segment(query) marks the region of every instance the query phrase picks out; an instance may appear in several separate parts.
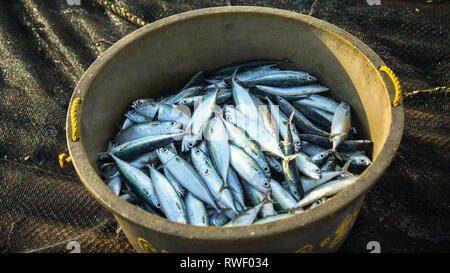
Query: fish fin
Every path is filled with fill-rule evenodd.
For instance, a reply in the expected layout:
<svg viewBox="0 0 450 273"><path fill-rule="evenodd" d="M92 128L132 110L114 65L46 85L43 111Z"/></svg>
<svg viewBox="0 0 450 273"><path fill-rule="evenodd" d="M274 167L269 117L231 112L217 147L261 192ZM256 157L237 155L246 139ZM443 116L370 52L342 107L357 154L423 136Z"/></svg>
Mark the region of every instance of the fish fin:
<svg viewBox="0 0 450 273"><path fill-rule="evenodd" d="M287 121L283 121L283 124L287 126L291 124L295 113L295 110L293 110L288 120Z"/></svg>
<svg viewBox="0 0 450 273"><path fill-rule="evenodd" d="M298 154L293 154L295 155L288 155L284 157L282 162L283 168L283 170L286 170L288 167L289 162L293 160L297 157Z"/></svg>
<svg viewBox="0 0 450 273"><path fill-rule="evenodd" d="M342 161L342 158L337 150L331 149L327 150L326 151L330 153L331 153L340 161Z"/></svg>

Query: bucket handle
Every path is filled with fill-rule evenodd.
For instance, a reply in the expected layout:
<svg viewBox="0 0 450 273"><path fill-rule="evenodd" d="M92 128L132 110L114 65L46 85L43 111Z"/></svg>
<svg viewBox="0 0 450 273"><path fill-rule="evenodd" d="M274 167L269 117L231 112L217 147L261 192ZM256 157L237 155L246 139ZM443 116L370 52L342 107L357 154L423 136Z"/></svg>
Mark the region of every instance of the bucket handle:
<svg viewBox="0 0 450 273"><path fill-rule="evenodd" d="M396 107L399 105L399 102L402 96L402 90L399 81L397 77L391 69L386 66L380 66L378 70L383 71L387 73L391 79L395 87L395 93L396 91L395 97L392 103L393 106Z"/></svg>
<svg viewBox="0 0 450 273"><path fill-rule="evenodd" d="M74 101L72 105L70 114L71 118L72 134L72 142L76 142L80 139L79 134L78 125L77 114L79 106L80 102L81 103L82 99L83 98L79 97L74 100ZM71 157L65 153L61 153L59 156L59 163L61 168L64 168L69 166L69 165L72 161Z"/></svg>

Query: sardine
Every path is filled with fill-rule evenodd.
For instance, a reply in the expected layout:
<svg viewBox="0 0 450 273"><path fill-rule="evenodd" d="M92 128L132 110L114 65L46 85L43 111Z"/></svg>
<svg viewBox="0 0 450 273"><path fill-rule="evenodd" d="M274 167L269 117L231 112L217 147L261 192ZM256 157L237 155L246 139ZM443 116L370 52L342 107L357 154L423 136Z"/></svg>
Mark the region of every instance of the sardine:
<svg viewBox="0 0 450 273"><path fill-rule="evenodd" d="M203 202L197 198L192 194L188 192L186 195L185 200L185 204L188 216L189 222L189 224L197 226L208 226L209 224L209 219L207 211L205 206Z"/></svg>

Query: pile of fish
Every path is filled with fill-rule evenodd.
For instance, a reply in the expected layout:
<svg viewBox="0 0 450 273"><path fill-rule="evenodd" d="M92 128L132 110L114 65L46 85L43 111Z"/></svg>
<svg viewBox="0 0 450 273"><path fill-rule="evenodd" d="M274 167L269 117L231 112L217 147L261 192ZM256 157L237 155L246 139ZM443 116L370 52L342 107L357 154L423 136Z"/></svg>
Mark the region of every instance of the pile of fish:
<svg viewBox="0 0 450 273"><path fill-rule="evenodd" d="M358 176L371 162L366 153L373 143L369 140L357 139L357 133L351 122L351 110L348 103L336 101L326 95L329 88L318 83L316 78L305 72L280 69L286 61L263 60L230 65L211 73L200 71L176 94L157 100L145 98L132 102L118 133L111 141L106 152L99 154L99 167L105 181L113 192L129 202L146 211L175 222L203 226L239 226L269 222L288 217L318 206L345 187L355 182Z"/></svg>

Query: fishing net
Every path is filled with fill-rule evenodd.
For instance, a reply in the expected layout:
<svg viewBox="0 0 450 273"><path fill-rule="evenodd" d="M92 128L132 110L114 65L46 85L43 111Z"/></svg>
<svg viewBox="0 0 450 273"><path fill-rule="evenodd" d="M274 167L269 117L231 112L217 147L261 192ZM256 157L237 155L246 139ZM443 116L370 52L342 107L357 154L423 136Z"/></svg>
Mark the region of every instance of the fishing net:
<svg viewBox="0 0 450 273"><path fill-rule="evenodd" d="M79 244L81 252L134 252L112 214L102 207L83 187L73 168L60 169L57 158L59 153L66 151L65 130L65 118L70 97L77 82L92 62L113 43L146 23L181 12L206 7L230 5L257 5L285 9L311 15L341 27L360 39L370 47L397 73L405 93L406 125L403 139L398 154L380 181L368 194L352 232L340 250L344 252L367 252L366 246L369 241L380 242L382 252L436 252L450 249L450 162L450 114L450 42L450 6L447 1L329 0L276 0L270 1L200 0L194 1L172 0L95 1L91 0L3 0L0 4L0 252L70 252L74 243Z"/></svg>

